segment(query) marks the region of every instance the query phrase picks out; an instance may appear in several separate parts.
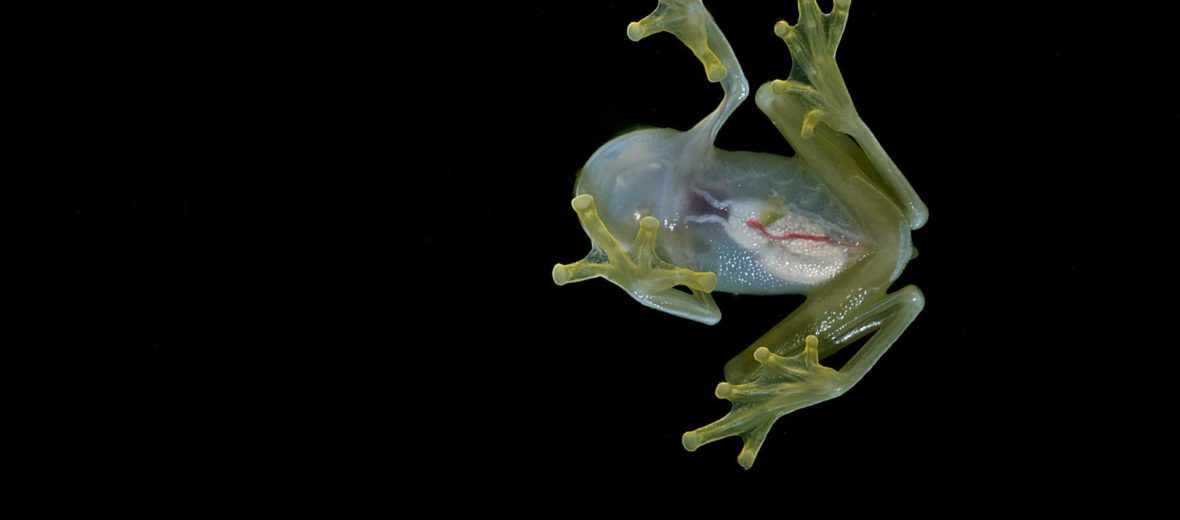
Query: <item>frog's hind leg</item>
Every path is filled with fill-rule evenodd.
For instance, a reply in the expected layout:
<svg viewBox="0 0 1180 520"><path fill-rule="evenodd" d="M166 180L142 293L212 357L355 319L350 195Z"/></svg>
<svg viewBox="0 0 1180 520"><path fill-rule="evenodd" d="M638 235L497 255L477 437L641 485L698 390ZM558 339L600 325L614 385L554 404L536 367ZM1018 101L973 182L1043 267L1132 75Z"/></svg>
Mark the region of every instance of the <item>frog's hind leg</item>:
<svg viewBox="0 0 1180 520"><path fill-rule="evenodd" d="M717 396L732 403L732 410L718 421L684 434L681 441L687 450L692 451L705 444L731 436L740 436L745 443L738 457L739 464L748 469L752 466L769 431L778 418L791 412L841 395L858 382L890 347L922 310L925 302L921 293L915 286L908 286L871 303L865 304L831 328L802 337L802 349L791 355L777 355L765 346L756 346L751 356L758 365L744 380L719 383L715 392ZM818 361L869 334L873 335L839 371L822 365ZM792 338L797 334L796 321L789 317L755 344L773 344L783 337ZM787 339L785 347L798 340Z"/></svg>
<svg viewBox="0 0 1180 520"><path fill-rule="evenodd" d="M832 139L819 124L823 123L837 134L844 134L854 139L863 159L861 167L868 178L903 210L911 229L922 228L928 217L928 209L856 111L835 58L848 18L851 0L835 0L832 12L824 14L815 0L798 0L799 20L795 26L780 20L773 30L788 46L792 57L792 67L788 79L769 82L760 87L756 95L756 104L771 120L798 154L813 164L823 164L830 161L824 154L825 147L817 143Z"/></svg>
<svg viewBox="0 0 1180 520"><path fill-rule="evenodd" d="M577 213L583 227L592 242L592 250L585 259L571 264L556 264L552 272L554 282L559 285L600 277L605 278L626 291L635 299L646 306L681 317L708 324L715 324L720 318L720 312L710 294L717 285L716 274L709 272L698 272L675 266L659 258L655 251L659 222L649 215L641 220L637 237L631 249L626 251L611 233L599 216L592 196L584 194L573 199L571 206ZM692 292L679 291L674 286L683 286Z"/></svg>

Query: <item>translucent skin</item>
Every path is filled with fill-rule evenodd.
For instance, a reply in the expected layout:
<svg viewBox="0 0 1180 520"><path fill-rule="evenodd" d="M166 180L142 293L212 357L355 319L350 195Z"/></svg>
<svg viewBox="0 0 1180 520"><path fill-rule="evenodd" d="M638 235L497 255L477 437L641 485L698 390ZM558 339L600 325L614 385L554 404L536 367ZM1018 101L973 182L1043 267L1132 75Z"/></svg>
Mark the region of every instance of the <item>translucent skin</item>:
<svg viewBox="0 0 1180 520"><path fill-rule="evenodd" d="M834 57L849 14L850 0L835 0L832 13L824 14L814 0L799 0L799 24L778 23L773 29L790 46L793 67L789 79L767 83L756 93L756 102L798 154L794 157L718 150L712 145L719 128L749 93L748 84L730 46L700 0L662 0L653 14L627 27L633 41L661 31L674 34L703 62L708 80L721 83L725 95L720 106L689 131L655 129L632 132L606 143L590 158L579 177L573 206L594 246L587 258L574 264L554 266L553 276L558 285L597 277L607 278L645 305L696 321L715 323L721 315L709 294L713 289L741 293L800 293L808 296L804 304L728 363L715 395L733 402L731 412L716 422L684 434L682 441L688 451L727 436L740 436L745 443L737 461L749 469L773 423L786 413L838 396L857 383L921 311L925 301L915 286L886 292L913 255L909 231L920 228L927 220L927 209L855 111ZM868 340L839 371L822 365L818 361L865 336Z"/></svg>
<svg viewBox="0 0 1180 520"><path fill-rule="evenodd" d="M777 294L802 292L835 276L844 266L866 254L870 247L840 204L801 161L772 154L727 151L714 148L708 140L694 139L694 133L654 128L626 134L604 145L588 160L577 186L577 193L594 195L602 219L617 236L633 237L643 216L653 216L662 224L656 249L666 261L695 270L715 272L718 280L716 290L743 294ZM769 212L779 217L764 225L765 233L747 223ZM808 237L779 238L791 231Z"/></svg>

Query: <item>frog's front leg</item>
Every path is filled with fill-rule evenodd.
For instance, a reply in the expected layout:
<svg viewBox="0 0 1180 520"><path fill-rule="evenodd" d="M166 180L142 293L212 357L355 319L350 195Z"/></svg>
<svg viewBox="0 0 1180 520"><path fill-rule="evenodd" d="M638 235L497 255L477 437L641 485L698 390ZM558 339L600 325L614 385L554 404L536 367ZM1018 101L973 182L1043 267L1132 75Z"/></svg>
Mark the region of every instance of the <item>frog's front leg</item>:
<svg viewBox="0 0 1180 520"><path fill-rule="evenodd" d="M571 204L592 243L592 250L585 259L568 265L556 264L552 272L554 282L559 285L600 277L605 278L626 291L637 301L647 306L681 317L708 324L715 324L720 318L720 311L710 294L717 285L716 274L709 272L698 272L675 266L659 258L655 250L659 221L649 216L641 219L638 234L630 250L624 249L611 233L599 216L592 196L584 194L573 199ZM691 294L675 289L675 285L690 289Z"/></svg>

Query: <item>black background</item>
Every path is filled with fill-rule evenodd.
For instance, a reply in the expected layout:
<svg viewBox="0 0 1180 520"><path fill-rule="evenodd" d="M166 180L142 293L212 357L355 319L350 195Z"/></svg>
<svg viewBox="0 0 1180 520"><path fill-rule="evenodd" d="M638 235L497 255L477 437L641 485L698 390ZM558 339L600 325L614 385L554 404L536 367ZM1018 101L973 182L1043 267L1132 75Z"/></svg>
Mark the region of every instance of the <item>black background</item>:
<svg viewBox="0 0 1180 520"><path fill-rule="evenodd" d="M1040 2L1002 10L970 2L860 2L854 6L838 59L860 113L930 208L931 222L913 236L921 253L897 283L919 285L928 307L865 380L843 398L780 419L751 472L735 464L740 441L729 439L687 454L679 435L723 415L729 406L711 395L724 363L793 309L801 298L718 295L723 321L709 328L647 310L604 281L557 288L548 277L552 264L580 259L590 246L568 205L575 172L600 143L639 124L688 129L721 99L689 52L669 34L631 43L624 27L655 7L646 2L519 2L508 5L441 4L425 10L347 11L295 5L271 9L46 7L29 13L16 63L11 165L2 195L10 348L40 369L21 393L33 437L50 442L82 474L127 471L141 485L182 494L192 474L217 473L220 492L305 489L367 497L418 485L454 490L509 489L488 505L533 509L539 494L610 509L617 491L656 497L659 505L685 502L658 489L715 484L718 497L763 491L847 495L896 486L906 501L933 490L967 498L998 484L1011 495L1046 498L1043 481L1098 487L1129 483L1130 466L1162 460L1149 397L1164 395L1166 324L1141 292L1167 294L1166 205L1149 202L1176 168L1164 158L1180 118L1172 83L1156 73L1174 62L1172 36L1152 28L1153 13L1085 9ZM754 86L788 74L789 52L770 30L777 19L795 17L792 2L751 0L709 4ZM720 148L791 153L751 101L738 110L718 139Z"/></svg>

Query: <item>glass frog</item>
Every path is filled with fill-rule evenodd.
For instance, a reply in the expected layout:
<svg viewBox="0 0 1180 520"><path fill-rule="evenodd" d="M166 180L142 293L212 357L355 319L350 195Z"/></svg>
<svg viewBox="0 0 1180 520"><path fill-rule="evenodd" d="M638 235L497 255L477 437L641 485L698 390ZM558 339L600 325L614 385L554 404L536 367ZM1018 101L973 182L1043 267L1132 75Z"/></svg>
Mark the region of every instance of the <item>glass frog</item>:
<svg viewBox="0 0 1180 520"><path fill-rule="evenodd" d="M797 153L794 157L714 148L714 139L729 116L749 94L749 85L729 43L700 0L661 0L652 14L627 26L627 36L636 41L659 32L673 33L703 63L708 81L720 84L725 94L719 106L690 130L644 129L624 134L599 147L579 173L572 205L593 245L588 257L575 263L555 266L551 275L558 285L599 277L615 283L643 305L706 324L716 324L721 314L710 293L715 290L744 294L804 294L805 302L726 365L716 396L731 401L731 411L720 420L684 434L681 441L688 451L722 438L738 435L745 441L737 462L748 469L753 463L772 425L782 415L841 395L858 382L919 314L925 301L914 285L886 292L915 253L909 234L927 221L928 210L856 112L834 57L848 18L851 0L835 0L831 13L824 13L815 0L798 0L799 19L795 26L779 20L773 30L789 47L793 63L788 79L764 83L755 94L756 103ZM819 361L865 336L865 344L837 371Z"/></svg>

